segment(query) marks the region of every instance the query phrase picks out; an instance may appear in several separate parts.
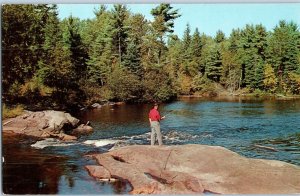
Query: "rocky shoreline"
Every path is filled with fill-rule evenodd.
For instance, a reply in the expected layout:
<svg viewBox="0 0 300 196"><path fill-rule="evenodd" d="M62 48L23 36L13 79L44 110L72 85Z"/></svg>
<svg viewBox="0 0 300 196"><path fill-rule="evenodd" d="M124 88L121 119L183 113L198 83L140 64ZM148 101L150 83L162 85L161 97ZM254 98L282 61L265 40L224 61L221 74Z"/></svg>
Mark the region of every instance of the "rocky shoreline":
<svg viewBox="0 0 300 196"><path fill-rule="evenodd" d="M77 139L77 135L82 134L93 132L93 128L87 124L79 124L80 122L78 119L73 117L68 113L61 111L47 110L45 111L40 111L36 112L26 111L21 115L14 118L6 119L2 122L2 129L4 133L20 134L34 137L39 138L57 138L64 141L72 141Z"/></svg>
<svg viewBox="0 0 300 196"><path fill-rule="evenodd" d="M107 181L114 180L121 180L129 183L132 189L130 193L135 194L199 194L203 193L226 194L300 194L300 167L280 161L247 158L239 155L225 148L217 146L196 145L153 146L134 145L120 148L107 153L88 155L96 159L99 165L88 165L85 167L91 176L98 180L103 180Z"/></svg>

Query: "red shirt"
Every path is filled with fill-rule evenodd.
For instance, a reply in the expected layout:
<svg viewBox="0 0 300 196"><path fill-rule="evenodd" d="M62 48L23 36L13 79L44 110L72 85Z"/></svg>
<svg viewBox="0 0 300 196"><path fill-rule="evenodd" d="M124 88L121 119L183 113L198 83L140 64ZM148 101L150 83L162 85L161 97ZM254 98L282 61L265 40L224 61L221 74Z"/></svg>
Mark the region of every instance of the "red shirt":
<svg viewBox="0 0 300 196"><path fill-rule="evenodd" d="M154 107L151 111L150 109L149 115L149 119L150 117L151 121L160 121L161 119L160 115L158 111L158 109L157 111Z"/></svg>

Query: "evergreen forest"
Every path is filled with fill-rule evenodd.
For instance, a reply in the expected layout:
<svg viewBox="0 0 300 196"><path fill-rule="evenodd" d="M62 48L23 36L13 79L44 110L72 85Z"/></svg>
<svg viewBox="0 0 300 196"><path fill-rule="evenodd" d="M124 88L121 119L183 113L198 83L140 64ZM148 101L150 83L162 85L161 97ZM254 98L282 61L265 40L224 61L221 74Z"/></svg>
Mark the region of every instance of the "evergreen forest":
<svg viewBox="0 0 300 196"><path fill-rule="evenodd" d="M181 95L200 95L216 96L221 92L225 92L231 95L248 94L252 93L273 95L277 94L288 95L300 95L300 33L298 25L293 21L280 21L271 31L267 31L263 24L248 24L240 29L233 29L227 38L221 29L217 31L215 37L201 33L201 29L193 29L187 24L181 39L174 32L174 26L177 18L181 17L180 10L175 9L169 4L161 4L151 10L154 20L149 22L142 14L133 14L126 5L114 5L109 10L104 4L94 11L95 18L84 20L71 16L62 20L58 19L58 10L56 5L36 4L8 5L2 5L2 101L7 104L19 104L66 108L90 105L97 102L110 101L140 102L167 101L172 100Z"/></svg>

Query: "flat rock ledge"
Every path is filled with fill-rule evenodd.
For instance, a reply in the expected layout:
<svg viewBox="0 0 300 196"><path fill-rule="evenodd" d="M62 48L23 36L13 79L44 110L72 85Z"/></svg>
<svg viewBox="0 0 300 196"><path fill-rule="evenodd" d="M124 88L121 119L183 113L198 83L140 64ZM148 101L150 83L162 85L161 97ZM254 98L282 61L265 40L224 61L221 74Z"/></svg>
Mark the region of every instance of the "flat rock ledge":
<svg viewBox="0 0 300 196"><path fill-rule="evenodd" d="M3 127L3 131L7 133L20 134L31 136L39 138L57 138L62 140L69 141L76 140L77 138L75 135L86 133L93 131L93 127L83 124L79 125L79 120L73 117L68 113L61 111L47 110L45 111L32 112L30 111L25 111L25 113L17 117L4 120L2 123Z"/></svg>
<svg viewBox="0 0 300 196"><path fill-rule="evenodd" d="M247 158L240 155L225 148L217 146L197 145L192 145L161 146L150 146L136 145L123 147L106 153L101 154L87 155L96 159L99 165L89 165L85 166L91 176L99 180L104 180L117 179L129 182L132 189L130 194L199 194L203 193L224 194L300 194L300 167L280 161Z"/></svg>

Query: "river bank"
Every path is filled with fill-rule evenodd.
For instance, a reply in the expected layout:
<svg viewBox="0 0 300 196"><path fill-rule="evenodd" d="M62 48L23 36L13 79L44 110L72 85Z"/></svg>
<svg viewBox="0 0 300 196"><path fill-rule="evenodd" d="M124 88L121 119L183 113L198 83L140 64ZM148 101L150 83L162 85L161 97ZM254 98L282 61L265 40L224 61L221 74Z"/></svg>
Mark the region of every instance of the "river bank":
<svg viewBox="0 0 300 196"><path fill-rule="evenodd" d="M197 93L189 95L178 95L177 97L178 99L183 98L221 98L228 99L232 98L239 99L251 99L256 98L265 99L284 100L300 99L300 95L295 95L289 94L291 95L277 94L273 94L259 91L257 92L251 92L251 93L243 91L232 92L232 93L223 89L224 90L220 90L217 92L211 92Z"/></svg>
<svg viewBox="0 0 300 196"><path fill-rule="evenodd" d="M249 93L248 91L243 90L237 91L232 93L218 85L217 91L198 92L188 95L178 95L174 98L164 103L168 103L175 102L182 99L189 98L199 98L217 100L217 99L224 100L251 100L255 99L268 100L293 100L300 99L300 95L294 95L274 94L263 92L262 91ZM74 106L71 108L61 108L56 105L55 110L68 112L71 114L76 114L79 112L84 110L99 109L106 106L111 106L127 104L133 104L150 103L149 101L139 102L128 102L128 103L121 101L117 102L106 100L101 101L90 104L72 105ZM24 110L37 111L49 110L53 110L54 108L42 106L37 106L36 104L32 105L28 105L16 104L8 106L5 104L3 104L3 120L10 118L15 117L24 113Z"/></svg>

